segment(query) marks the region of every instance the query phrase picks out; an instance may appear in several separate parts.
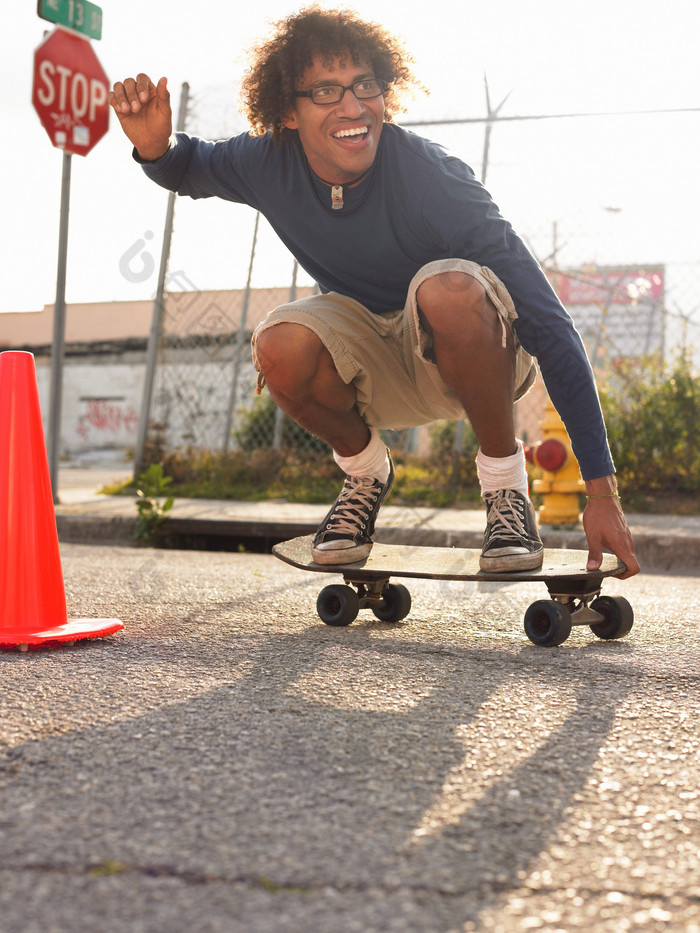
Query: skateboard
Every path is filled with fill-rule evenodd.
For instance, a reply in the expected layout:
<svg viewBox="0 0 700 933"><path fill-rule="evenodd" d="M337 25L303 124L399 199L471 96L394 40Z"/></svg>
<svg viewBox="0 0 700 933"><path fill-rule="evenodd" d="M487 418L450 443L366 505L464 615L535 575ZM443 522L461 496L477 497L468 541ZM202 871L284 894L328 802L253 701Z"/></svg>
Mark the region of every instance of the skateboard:
<svg viewBox="0 0 700 933"><path fill-rule="evenodd" d="M600 596L604 577L624 571L625 565L612 555L606 554L600 569L592 572L586 570L587 552L583 550L545 549L542 567L536 570L513 572L485 572L479 569L480 551L476 549L374 544L370 555L360 562L340 565L323 565L313 562L311 554L312 536L301 536L276 545L271 550L276 557L297 568L315 572L342 574L345 583L325 586L319 594L316 608L321 621L332 626L347 626L355 620L360 609L369 608L380 621L398 623L410 613L412 596L404 584L390 582L391 577L433 579L449 581L524 582L541 581L546 585L550 598L536 601L529 606L524 617L525 633L532 643L541 647L551 647L562 644L569 636L573 625L586 625L601 639L620 639L630 632L634 619L632 607L624 597Z"/></svg>

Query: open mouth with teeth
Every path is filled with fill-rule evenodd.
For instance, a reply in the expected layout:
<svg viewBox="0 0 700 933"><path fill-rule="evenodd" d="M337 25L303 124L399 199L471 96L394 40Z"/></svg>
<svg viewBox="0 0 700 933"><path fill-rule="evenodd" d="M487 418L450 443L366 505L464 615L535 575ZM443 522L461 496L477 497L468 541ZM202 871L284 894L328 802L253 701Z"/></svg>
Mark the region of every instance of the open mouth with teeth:
<svg viewBox="0 0 700 933"><path fill-rule="evenodd" d="M332 134L333 138L345 140L355 140L359 141L364 140L367 136L369 131L367 126L360 126L351 128L339 130Z"/></svg>

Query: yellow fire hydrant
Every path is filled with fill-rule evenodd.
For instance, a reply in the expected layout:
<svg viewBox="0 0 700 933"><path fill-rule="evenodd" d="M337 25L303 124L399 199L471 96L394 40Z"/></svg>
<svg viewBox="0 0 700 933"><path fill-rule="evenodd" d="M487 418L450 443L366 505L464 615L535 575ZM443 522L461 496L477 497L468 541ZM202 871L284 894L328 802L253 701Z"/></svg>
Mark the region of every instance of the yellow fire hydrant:
<svg viewBox="0 0 700 933"><path fill-rule="evenodd" d="M578 524L581 520L579 505L579 495L585 492L585 486L564 425L551 400L547 396L544 415L541 425L543 440L526 450L527 460L543 469L542 477L533 481L532 490L543 496L543 503L538 512L538 520L540 524Z"/></svg>

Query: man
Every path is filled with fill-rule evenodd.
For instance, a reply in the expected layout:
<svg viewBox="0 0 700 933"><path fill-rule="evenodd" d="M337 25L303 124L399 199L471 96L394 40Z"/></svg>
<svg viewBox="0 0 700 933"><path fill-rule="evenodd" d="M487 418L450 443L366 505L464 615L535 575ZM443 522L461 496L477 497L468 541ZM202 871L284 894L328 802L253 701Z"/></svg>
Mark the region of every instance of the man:
<svg viewBox="0 0 700 933"><path fill-rule="evenodd" d="M399 92L416 83L400 45L378 25L360 21L352 11L325 11L314 5L277 24L275 34L255 50L242 90L252 132L216 144L173 133L166 78L154 84L145 73L115 84L109 100L147 175L162 186L193 198L214 196L248 204L262 213L323 292L273 310L252 336L260 392L266 383L276 403L299 424L328 443L347 478L340 495L319 528L313 543L313 559L328 565L362 560L369 552L378 511L393 486L394 466L377 430L468 417L480 444L476 465L488 516L480 567L493 572L539 568L543 550L529 496L523 446L515 437L513 403L532 386L538 360L550 397L564 420L585 480L588 500L583 519L589 545L589 570L599 567L605 546L626 563L626 577L638 572L632 539L621 508L603 420L590 366L578 334L540 269L469 168L436 145L396 126L391 120L399 108Z"/></svg>

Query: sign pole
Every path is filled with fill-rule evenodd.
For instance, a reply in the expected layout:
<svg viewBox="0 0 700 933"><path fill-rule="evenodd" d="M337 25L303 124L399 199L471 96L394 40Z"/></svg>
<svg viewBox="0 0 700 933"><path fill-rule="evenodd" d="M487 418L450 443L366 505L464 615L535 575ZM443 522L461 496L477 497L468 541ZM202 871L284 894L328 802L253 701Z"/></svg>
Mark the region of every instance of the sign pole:
<svg viewBox="0 0 700 933"><path fill-rule="evenodd" d="M60 441L63 358L64 354L66 309L65 296L71 169L71 152L63 151L60 211L56 297L54 306L53 337L50 382L50 403L48 431L48 450L49 470L54 504L58 503L58 468Z"/></svg>
<svg viewBox="0 0 700 933"><path fill-rule="evenodd" d="M66 311L65 294L72 153L86 155L108 130L109 118L108 94L109 81L86 36L100 38L102 10L87 0L38 0L37 10L39 17L68 26L71 32L58 25L35 50L32 90L32 103L54 146L63 151L56 295L54 306L53 337L50 380L50 406L47 435L47 459L54 503L58 503L58 468L61 434L61 411Z"/></svg>

